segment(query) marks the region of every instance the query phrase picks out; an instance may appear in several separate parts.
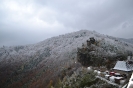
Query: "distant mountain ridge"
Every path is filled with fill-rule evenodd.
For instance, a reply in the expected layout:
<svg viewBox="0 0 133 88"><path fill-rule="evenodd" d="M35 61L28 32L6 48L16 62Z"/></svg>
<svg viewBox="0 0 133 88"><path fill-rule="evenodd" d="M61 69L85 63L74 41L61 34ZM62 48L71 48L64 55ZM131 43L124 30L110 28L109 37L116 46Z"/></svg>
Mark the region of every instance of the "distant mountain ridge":
<svg viewBox="0 0 133 88"><path fill-rule="evenodd" d="M36 44L33 44L25 46L3 47L0 48L0 83L1 81L0 87L3 88L8 88L6 87L13 88L20 87L33 88L36 86L39 88L46 86L46 88L50 81L51 82L50 80L52 80L54 85L54 82L58 81L58 79L63 77L64 75L69 74L82 65L78 63L77 64L77 49L78 47L82 47L83 43L86 44L86 41L91 37L93 37L100 42L100 46L95 48L99 48L99 53L103 53L104 54L102 51L103 49L101 48L106 48L106 50L105 54L110 55L113 55L117 53L124 53L128 51L129 51L133 52L133 45L120 40L117 38L106 35L101 34L94 31L83 30L75 32L66 34L50 38Z"/></svg>
<svg viewBox="0 0 133 88"><path fill-rule="evenodd" d="M120 38L119 37L120 40L133 44L133 38L128 39Z"/></svg>

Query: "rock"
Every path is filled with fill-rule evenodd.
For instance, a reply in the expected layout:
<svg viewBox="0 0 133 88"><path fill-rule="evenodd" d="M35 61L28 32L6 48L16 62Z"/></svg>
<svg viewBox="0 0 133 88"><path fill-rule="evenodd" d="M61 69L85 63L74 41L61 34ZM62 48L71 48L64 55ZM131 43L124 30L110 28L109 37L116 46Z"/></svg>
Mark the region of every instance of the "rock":
<svg viewBox="0 0 133 88"><path fill-rule="evenodd" d="M101 72L100 71L97 72L98 74L99 77L101 74Z"/></svg>
<svg viewBox="0 0 133 88"><path fill-rule="evenodd" d="M93 68L89 67L87 69L89 72L93 70L91 69Z"/></svg>
<svg viewBox="0 0 133 88"><path fill-rule="evenodd" d="M97 73L99 71L95 70L94 69L94 73Z"/></svg>

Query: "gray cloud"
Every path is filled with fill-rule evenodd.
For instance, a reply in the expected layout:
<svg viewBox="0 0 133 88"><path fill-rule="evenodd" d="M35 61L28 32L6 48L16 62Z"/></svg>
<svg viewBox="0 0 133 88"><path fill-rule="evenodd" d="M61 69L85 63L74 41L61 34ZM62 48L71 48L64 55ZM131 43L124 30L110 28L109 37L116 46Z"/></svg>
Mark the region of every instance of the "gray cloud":
<svg viewBox="0 0 133 88"><path fill-rule="evenodd" d="M84 29L93 30L106 34L113 36L127 38L133 38L132 32L133 33L132 27L133 29L133 0L22 0L1 0L0 3L0 46L5 45L15 45L35 43L43 40L50 37L62 34L79 30Z"/></svg>

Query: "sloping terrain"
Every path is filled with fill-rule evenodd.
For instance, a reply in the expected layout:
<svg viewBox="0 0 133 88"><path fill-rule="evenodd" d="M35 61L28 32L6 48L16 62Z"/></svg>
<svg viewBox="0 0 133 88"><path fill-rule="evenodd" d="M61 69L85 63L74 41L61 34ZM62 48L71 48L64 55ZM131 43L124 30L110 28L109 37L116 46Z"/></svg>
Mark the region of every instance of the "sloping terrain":
<svg viewBox="0 0 133 88"><path fill-rule="evenodd" d="M118 53L124 54L125 53L129 52L133 52L133 45L119 40L116 38L98 33L93 31L82 30L77 32L76 32L58 36L47 39L39 43L25 46L18 46L6 47L4 46L0 48L0 88L8 88L6 87L13 88L19 88L17 87L24 88L42 88L47 87L52 84L53 84L66 75L71 75L74 70L75 70L82 65L81 64L76 62L77 60L77 48L81 48L86 42L89 38L94 37L98 42L99 40L99 46L94 47L100 51L96 51L106 56L110 55L114 55Z"/></svg>

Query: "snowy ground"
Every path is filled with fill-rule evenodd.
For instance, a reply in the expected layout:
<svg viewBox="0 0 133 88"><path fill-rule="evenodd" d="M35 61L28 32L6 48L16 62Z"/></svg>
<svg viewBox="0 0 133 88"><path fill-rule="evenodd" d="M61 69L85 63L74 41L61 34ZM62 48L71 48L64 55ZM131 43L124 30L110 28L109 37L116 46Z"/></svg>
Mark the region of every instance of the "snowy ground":
<svg viewBox="0 0 133 88"><path fill-rule="evenodd" d="M98 78L104 81L105 81L110 84L118 87L121 88L122 86L112 82L102 77L98 76L95 76Z"/></svg>

